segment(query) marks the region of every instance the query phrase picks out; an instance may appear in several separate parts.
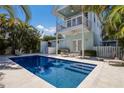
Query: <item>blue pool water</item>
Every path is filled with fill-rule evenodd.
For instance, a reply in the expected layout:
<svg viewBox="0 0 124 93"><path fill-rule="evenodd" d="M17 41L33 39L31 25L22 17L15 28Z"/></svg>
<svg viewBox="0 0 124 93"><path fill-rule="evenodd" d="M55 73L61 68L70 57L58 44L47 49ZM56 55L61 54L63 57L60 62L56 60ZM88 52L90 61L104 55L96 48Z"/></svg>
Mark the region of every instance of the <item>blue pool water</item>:
<svg viewBox="0 0 124 93"><path fill-rule="evenodd" d="M54 86L58 88L74 88L78 86L87 76L96 66L97 65L91 64L81 63L72 61L57 59L48 57L40 56L27 56L23 57L9 58L12 60L23 67L37 76L43 79Z"/></svg>

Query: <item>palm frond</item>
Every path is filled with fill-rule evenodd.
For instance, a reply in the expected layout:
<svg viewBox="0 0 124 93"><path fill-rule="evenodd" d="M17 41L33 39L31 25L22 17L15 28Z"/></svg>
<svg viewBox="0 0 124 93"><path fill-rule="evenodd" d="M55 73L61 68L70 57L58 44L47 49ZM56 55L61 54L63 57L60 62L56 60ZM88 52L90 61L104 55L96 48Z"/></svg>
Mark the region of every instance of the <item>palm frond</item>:
<svg viewBox="0 0 124 93"><path fill-rule="evenodd" d="M31 13L29 7L26 5L22 5L21 4L20 9L21 7L24 12L26 18L25 21L28 22L31 18Z"/></svg>
<svg viewBox="0 0 124 93"><path fill-rule="evenodd" d="M12 6L8 5L0 5L0 9L1 8L5 10L9 13L10 17L14 18L15 16L15 12Z"/></svg>
<svg viewBox="0 0 124 93"><path fill-rule="evenodd" d="M118 5L120 6L113 6L111 11L109 15L109 18L112 19L113 19L114 16L118 13L123 13L124 11L124 6L122 5Z"/></svg>

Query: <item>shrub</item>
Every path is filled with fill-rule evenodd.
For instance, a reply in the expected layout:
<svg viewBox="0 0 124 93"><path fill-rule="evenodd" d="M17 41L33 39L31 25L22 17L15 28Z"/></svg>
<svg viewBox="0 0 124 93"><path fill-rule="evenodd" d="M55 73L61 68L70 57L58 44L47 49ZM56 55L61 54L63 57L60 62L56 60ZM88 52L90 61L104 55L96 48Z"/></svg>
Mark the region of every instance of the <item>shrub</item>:
<svg viewBox="0 0 124 93"><path fill-rule="evenodd" d="M60 52L69 53L70 51L70 49L66 48L61 48L58 50L58 54L62 53Z"/></svg>
<svg viewBox="0 0 124 93"><path fill-rule="evenodd" d="M85 56L96 56L96 51L94 50L85 50L84 53Z"/></svg>
<svg viewBox="0 0 124 93"><path fill-rule="evenodd" d="M44 41L55 40L57 38L54 36L46 36L48 35L44 36L42 40Z"/></svg>
<svg viewBox="0 0 124 93"><path fill-rule="evenodd" d="M0 39L0 55L3 55L4 54L6 49L7 49L8 45L8 44L7 40L3 39Z"/></svg>
<svg viewBox="0 0 124 93"><path fill-rule="evenodd" d="M58 54L62 53L61 52L60 48L59 50L58 48Z"/></svg>

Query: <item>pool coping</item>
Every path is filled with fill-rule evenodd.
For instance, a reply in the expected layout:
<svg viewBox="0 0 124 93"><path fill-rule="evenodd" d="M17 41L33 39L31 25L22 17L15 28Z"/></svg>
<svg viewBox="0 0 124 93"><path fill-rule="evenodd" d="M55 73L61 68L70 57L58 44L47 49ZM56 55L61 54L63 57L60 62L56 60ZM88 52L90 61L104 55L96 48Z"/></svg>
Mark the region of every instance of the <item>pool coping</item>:
<svg viewBox="0 0 124 93"><path fill-rule="evenodd" d="M41 88L45 88L46 87L46 88L57 88L43 79L35 75L36 75L29 71L20 65L13 61L10 58L13 58L13 57L22 57L22 56L9 56L7 57L8 59L7 62L10 62L11 63L11 62L14 63L21 68L21 70L23 70L25 73L28 74L33 80L37 82L42 82L43 85L45 86L45 87L43 87L41 85L40 86L38 85L38 88L42 87ZM25 86L27 87L26 84L23 84L22 87ZM30 56L30 55L23 55L23 56ZM30 87L30 83L28 87ZM2 62L1 60L0 62ZM17 87L19 87L18 85ZM33 55L32 56L33 56ZM4 61L3 62L4 62ZM6 62L5 62L6 63ZM2 71L2 70L1 70ZM14 83L14 82L13 82ZM26 83L27 83L27 82ZM16 85L16 84L15 84ZM27 84L28 85L28 84Z"/></svg>
<svg viewBox="0 0 124 93"><path fill-rule="evenodd" d="M65 60L73 61L86 63L93 64L97 65L88 75L77 87L78 88L83 88L92 87L93 83L94 84L98 77L97 77L99 74L103 66L102 64L105 62L97 61L89 60L85 59L81 59L71 58L58 56L54 55L50 55L38 54L27 54L29 55L16 56L12 56L8 58L16 57L31 56L42 56L54 58ZM49 84L53 86L54 87L56 86L54 86L43 79L35 75L37 77L45 81L46 84L47 82L49 87ZM32 74L31 72L27 70L23 67L21 68L23 68L27 71L31 73Z"/></svg>

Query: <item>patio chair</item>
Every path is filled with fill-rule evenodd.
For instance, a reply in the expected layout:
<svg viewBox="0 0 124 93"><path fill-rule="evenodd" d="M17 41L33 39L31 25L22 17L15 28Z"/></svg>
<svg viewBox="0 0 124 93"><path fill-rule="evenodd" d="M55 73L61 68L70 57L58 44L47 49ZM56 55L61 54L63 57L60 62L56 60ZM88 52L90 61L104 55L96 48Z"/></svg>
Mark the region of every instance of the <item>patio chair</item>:
<svg viewBox="0 0 124 93"><path fill-rule="evenodd" d="M63 48L61 49L60 50L60 55L63 57L69 57L69 51L70 53L69 49Z"/></svg>

